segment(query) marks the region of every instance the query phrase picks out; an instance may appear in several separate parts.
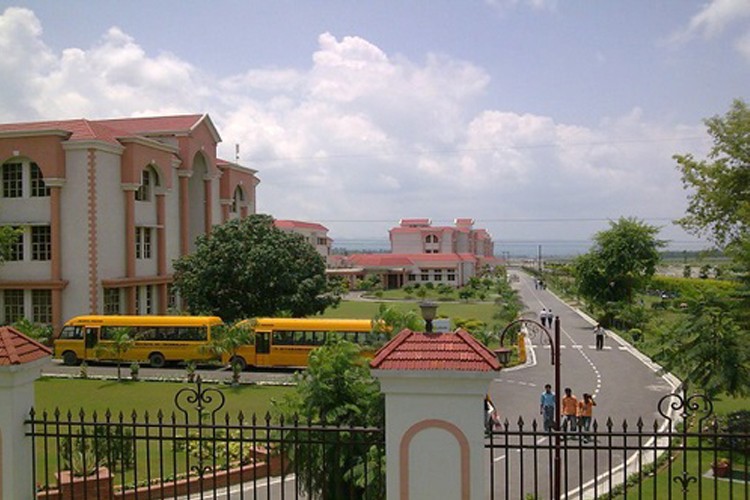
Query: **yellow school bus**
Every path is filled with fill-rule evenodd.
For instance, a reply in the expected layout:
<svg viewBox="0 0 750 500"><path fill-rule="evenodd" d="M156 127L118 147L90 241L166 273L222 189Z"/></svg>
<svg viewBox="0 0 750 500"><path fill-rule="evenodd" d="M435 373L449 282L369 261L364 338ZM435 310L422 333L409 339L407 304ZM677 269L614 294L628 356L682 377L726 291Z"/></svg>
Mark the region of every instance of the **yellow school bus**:
<svg viewBox="0 0 750 500"><path fill-rule="evenodd" d="M374 353L387 339L384 334L373 333L372 321L363 319L289 318L267 318L255 319L250 343L239 348L233 358L228 353L222 356L223 363L237 364L244 370L247 366L258 367L307 367L308 357L312 350L324 344L329 335L335 334L361 346L363 356L372 357Z"/></svg>
<svg viewBox="0 0 750 500"><path fill-rule="evenodd" d="M67 365L75 365L83 360L108 361L117 359L112 349L112 336L115 329L125 327L131 329L131 336L134 340L133 346L122 354L121 361L148 362L152 367L161 368L168 362L181 361L205 361L216 357L208 348L211 339L212 329L223 324L221 318L213 316L132 316L110 315L92 315L75 317L66 322L54 341L54 357L60 359Z"/></svg>

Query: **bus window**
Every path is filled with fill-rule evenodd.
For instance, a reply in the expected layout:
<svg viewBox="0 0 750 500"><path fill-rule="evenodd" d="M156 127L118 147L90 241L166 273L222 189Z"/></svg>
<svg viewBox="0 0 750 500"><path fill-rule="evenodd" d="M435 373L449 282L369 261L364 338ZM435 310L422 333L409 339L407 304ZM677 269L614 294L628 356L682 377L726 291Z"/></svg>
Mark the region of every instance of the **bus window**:
<svg viewBox="0 0 750 500"><path fill-rule="evenodd" d="M83 329L79 326L65 326L61 331L59 337L60 339L75 340L83 340Z"/></svg>
<svg viewBox="0 0 750 500"><path fill-rule="evenodd" d="M97 345L97 340L98 328L86 328L85 335L85 348L93 348Z"/></svg>

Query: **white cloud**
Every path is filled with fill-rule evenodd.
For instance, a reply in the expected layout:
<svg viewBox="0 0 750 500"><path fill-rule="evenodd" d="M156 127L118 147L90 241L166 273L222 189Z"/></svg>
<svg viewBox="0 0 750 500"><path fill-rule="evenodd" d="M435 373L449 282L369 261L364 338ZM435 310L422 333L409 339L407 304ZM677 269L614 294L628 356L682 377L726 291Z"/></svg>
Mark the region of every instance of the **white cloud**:
<svg viewBox="0 0 750 500"><path fill-rule="evenodd" d="M481 108L480 103L490 84L488 72L472 63L437 54L428 54L421 63L390 54L360 36L338 38L328 33L321 34L309 69L243 68L240 72L216 80L171 53L149 54L130 36L114 26L90 47L74 47L55 54L44 43L40 22L29 9L7 9L0 17L0 64L5 78L0 93L2 121L28 121L52 118L137 116L150 114L210 112L224 139L219 154L234 159L234 143L241 144L241 161L260 172L259 209L279 217L313 220L396 220L417 215L447 221L460 215L486 221L506 217L655 215L680 216L686 203L671 153L696 150L696 143L675 142L673 138L700 135L702 131L652 123L639 110L603 121L597 128L559 122L551 117ZM334 236L385 237L388 224L354 223L328 224Z"/></svg>
<svg viewBox="0 0 750 500"><path fill-rule="evenodd" d="M745 57L750 60L750 26L746 19L750 17L750 2L746 0L713 0L703 6L701 10L692 17L687 26L673 34L670 40L675 44L682 44L697 36L701 36L707 39L718 37L731 25L740 25L745 33L735 41L735 47Z"/></svg>
<svg viewBox="0 0 750 500"><path fill-rule="evenodd" d="M520 5L524 6L528 6L536 10L545 10L554 11L557 6L557 0L485 0L486 3L491 6L502 11L507 9L514 8Z"/></svg>

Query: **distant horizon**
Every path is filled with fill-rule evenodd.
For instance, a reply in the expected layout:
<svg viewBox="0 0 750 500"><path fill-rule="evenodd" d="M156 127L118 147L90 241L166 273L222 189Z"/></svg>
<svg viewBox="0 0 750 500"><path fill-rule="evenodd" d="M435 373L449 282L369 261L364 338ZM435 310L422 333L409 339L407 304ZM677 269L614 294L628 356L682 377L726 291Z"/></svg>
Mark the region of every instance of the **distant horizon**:
<svg viewBox="0 0 750 500"><path fill-rule="evenodd" d="M540 244L543 258L556 257L571 257L588 252L593 244L593 240L561 240L557 239L537 240L519 239L517 240L495 240L495 255L499 257L507 255L512 258L538 257ZM333 248L357 252L390 252L390 241L386 238L336 238L333 243ZM696 252L712 249L709 243L702 241L672 241L662 250L677 252L683 251Z"/></svg>

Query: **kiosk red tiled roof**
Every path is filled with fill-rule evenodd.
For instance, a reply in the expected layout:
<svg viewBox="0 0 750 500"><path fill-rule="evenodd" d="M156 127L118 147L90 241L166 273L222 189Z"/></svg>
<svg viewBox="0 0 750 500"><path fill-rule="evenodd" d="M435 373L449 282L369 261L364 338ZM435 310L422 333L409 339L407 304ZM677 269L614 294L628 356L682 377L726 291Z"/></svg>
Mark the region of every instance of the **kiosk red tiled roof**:
<svg viewBox="0 0 750 500"><path fill-rule="evenodd" d="M18 365L32 362L51 355L52 353L51 349L36 341L24 335L17 330L11 327L0 327L0 366Z"/></svg>
<svg viewBox="0 0 750 500"><path fill-rule="evenodd" d="M498 361L493 352L479 342L465 330L458 330L454 333L421 333L405 329L377 352L370 365L373 369L396 370L443 370L466 371L499 371L502 365Z"/></svg>

